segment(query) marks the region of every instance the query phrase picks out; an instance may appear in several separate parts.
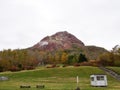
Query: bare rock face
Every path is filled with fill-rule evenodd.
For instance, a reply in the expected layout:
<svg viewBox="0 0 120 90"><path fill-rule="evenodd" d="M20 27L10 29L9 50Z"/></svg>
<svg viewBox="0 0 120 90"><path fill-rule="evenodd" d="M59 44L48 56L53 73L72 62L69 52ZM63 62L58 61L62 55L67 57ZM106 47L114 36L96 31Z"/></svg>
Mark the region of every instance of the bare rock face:
<svg viewBox="0 0 120 90"><path fill-rule="evenodd" d="M59 32L51 36L48 36L44 38L39 42L32 47L32 49L47 50L52 51L53 50L57 50L70 49L76 47L80 47L78 48L83 47L84 47L84 43L78 39L73 35L69 33L66 31L62 32Z"/></svg>

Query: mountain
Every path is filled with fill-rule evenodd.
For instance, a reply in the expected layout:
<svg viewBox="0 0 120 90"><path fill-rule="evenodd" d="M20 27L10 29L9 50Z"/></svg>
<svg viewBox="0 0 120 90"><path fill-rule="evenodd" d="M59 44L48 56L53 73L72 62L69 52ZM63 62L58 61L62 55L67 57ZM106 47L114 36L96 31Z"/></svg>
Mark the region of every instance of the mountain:
<svg viewBox="0 0 120 90"><path fill-rule="evenodd" d="M88 58L94 60L92 59L97 59L98 56L106 52L108 52L107 50L101 47L95 46L85 46L85 44L80 40L73 35L67 32L68 31L65 31L61 32L57 32L57 33L50 36L47 36L44 38L39 42L29 49L33 50L37 50L41 51L48 52L56 54L57 51L65 51L69 52L69 55L74 54L75 54L79 55L81 52L85 54L87 57Z"/></svg>
<svg viewBox="0 0 120 90"><path fill-rule="evenodd" d="M32 49L37 49L46 51L47 50L51 51L56 50L61 50L70 49L76 47L84 47L85 46L83 42L78 39L73 35L67 32L68 31L64 31L62 32L58 32L55 34L51 36L48 36L44 38L39 42L32 47Z"/></svg>
<svg viewBox="0 0 120 90"><path fill-rule="evenodd" d="M98 56L103 54L104 53L109 52L107 50L101 47L95 46L85 46L85 53L87 57L88 58L92 60L95 60Z"/></svg>

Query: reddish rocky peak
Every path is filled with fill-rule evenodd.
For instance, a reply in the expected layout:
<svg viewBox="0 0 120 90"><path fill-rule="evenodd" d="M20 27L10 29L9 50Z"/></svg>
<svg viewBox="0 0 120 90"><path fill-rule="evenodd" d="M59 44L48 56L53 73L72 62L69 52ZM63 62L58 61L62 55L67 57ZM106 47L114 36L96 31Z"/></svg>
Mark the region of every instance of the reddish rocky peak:
<svg viewBox="0 0 120 90"><path fill-rule="evenodd" d="M56 36L62 36L60 37L65 36L71 34L66 31L62 31L64 32L57 32L57 33L53 35L53 37Z"/></svg>
<svg viewBox="0 0 120 90"><path fill-rule="evenodd" d="M50 39L63 38L66 36L68 36L70 34L66 31L62 31L64 32L58 32L55 34L51 36L47 36L40 41L44 41Z"/></svg>
<svg viewBox="0 0 120 90"><path fill-rule="evenodd" d="M66 49L70 49L74 47L74 46L79 47L83 47L84 45L84 43L78 39L73 35L67 32L68 31L64 31L62 32L58 32L55 34L51 36L48 36L44 38L39 42L35 45L32 47L35 48L42 50L51 50L49 51L53 50Z"/></svg>

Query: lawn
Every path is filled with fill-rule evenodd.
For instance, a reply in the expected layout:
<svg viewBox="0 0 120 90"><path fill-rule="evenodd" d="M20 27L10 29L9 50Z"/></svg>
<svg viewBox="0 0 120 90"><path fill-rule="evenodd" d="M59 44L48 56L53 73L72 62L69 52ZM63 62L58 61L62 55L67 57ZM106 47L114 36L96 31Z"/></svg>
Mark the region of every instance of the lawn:
<svg viewBox="0 0 120 90"><path fill-rule="evenodd" d="M118 81L112 78L111 76L107 75L108 79L108 87L94 87L90 86L90 78L89 78L91 74L107 74L103 72L103 71L96 67L85 66L82 66L78 67L73 67L55 68L46 68L44 67L33 70L26 71L14 72L6 72L0 73L0 76L5 76L9 77L9 80L7 81L0 81L0 90L41 90L36 88L36 85L45 85L45 88L43 89L42 90L75 90L76 86L76 76L79 76L79 86L81 90L120 90L120 81ZM21 85L29 85L32 87L29 89L21 89L20 86Z"/></svg>

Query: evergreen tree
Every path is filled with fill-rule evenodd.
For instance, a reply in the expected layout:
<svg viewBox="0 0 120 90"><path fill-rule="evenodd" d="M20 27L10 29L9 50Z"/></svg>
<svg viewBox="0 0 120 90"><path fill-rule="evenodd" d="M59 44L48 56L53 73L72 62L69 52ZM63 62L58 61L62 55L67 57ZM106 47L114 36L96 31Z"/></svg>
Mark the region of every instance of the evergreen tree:
<svg viewBox="0 0 120 90"><path fill-rule="evenodd" d="M88 60L87 59L85 55L81 53L80 54L78 58L78 63L84 62Z"/></svg>

